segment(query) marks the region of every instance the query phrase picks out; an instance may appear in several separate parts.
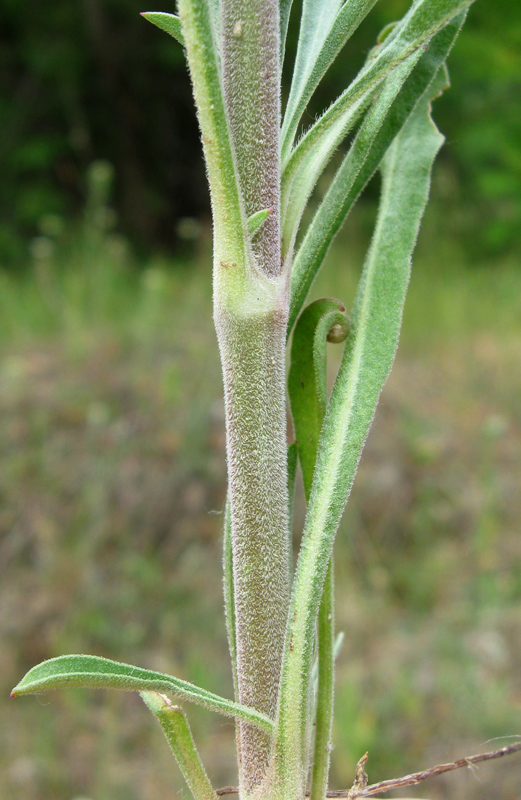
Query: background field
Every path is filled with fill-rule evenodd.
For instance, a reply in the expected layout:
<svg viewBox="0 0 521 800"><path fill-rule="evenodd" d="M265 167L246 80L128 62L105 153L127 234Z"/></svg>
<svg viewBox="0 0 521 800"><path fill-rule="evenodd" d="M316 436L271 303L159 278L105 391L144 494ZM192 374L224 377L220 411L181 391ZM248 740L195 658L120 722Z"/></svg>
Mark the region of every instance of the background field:
<svg viewBox="0 0 521 800"><path fill-rule="evenodd" d="M9 702L9 690L34 662L66 652L90 652L176 674L229 696L232 691L222 611L220 562L225 473L220 367L211 318L211 237L195 127L187 118L190 103L175 46L133 28L126 5L115 1L76 5L53 0L43 21L41 5L29 1L25 20L18 19L15 0L5 0L6 37L0 67L7 134L1 140L0 308L0 797L9 800L164 800L186 792L159 728L134 695L72 691ZM453 91L439 104L439 119L449 138L436 171L432 198L418 246L398 359L384 394L337 541L338 628L346 632L338 666L332 781L336 789L351 786L356 760L368 749L372 782L501 745L521 737L521 284L519 227L521 196L519 11L509 3L481 0L453 57ZM376 181L336 242L314 294L340 297L349 307L370 234L378 186ZM432 781L408 795L435 800L520 800L520 757ZM215 715L189 708L190 720L215 785L235 784L233 726ZM108 63L84 36L75 14L98 8L109 30L119 35L112 65L115 92L133 51L138 65L129 77L118 116L97 89ZM129 162L119 162L112 125L146 130L147 113L156 140L135 139L145 194L129 194ZM163 76L151 107L138 101L154 63L173 76L170 99L185 128L157 105L165 102ZM88 146L73 149L68 125L80 121L89 133ZM151 222L146 231L135 228L133 213L146 206ZM401 3L390 2L374 26L394 17ZM158 146L157 120L164 119L166 146ZM323 96L345 78L339 65ZM304 515L301 497L294 522L296 539ZM331 346L331 380L339 353ZM364 54L362 40L351 60Z"/></svg>

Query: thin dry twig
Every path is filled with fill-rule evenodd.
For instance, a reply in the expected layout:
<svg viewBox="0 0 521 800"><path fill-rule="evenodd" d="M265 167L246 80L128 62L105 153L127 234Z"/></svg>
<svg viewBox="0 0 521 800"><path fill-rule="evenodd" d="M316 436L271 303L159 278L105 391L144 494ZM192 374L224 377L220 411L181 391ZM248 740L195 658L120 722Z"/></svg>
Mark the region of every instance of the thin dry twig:
<svg viewBox="0 0 521 800"><path fill-rule="evenodd" d="M353 785L347 794L347 800L352 800L352 798L359 796L364 792L368 784L368 776L365 771L365 766L369 757L368 752L366 752L360 759L357 764L355 772L355 777Z"/></svg>
<svg viewBox="0 0 521 800"><path fill-rule="evenodd" d="M439 775L476 764L510 755L521 751L521 741L497 750L460 759L456 761L440 765L396 779L383 781L362 787L363 780L361 780L364 766L367 760L367 754L358 762L354 786L349 790L327 792L327 798L346 798L346 800L354 800L358 798L371 797L404 787L416 785L423 781ZM238 788L229 786L217 790L216 795L221 796L232 794L238 794Z"/></svg>
<svg viewBox="0 0 521 800"><path fill-rule="evenodd" d="M435 766L429 769L411 774L398 779L382 781L368 786L360 792L351 794L344 791L328 793L328 797L340 798L345 797L354 800L354 798L369 797L380 794L386 793L392 790L415 785L423 781L439 775L465 767L469 767L475 764L499 758L521 751L521 741L497 750L472 756L448 763Z"/></svg>

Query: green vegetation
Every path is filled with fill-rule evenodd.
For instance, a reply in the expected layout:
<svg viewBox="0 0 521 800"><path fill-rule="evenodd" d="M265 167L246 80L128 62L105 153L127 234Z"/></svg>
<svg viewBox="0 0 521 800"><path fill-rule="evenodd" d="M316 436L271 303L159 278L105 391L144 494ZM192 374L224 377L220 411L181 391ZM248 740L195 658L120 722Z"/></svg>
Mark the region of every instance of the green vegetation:
<svg viewBox="0 0 521 800"><path fill-rule="evenodd" d="M100 157L110 160L116 170L117 188L115 202L122 231L138 246L153 250L159 242L170 249L179 242L176 222L185 217L208 215L208 202L189 85L182 50L141 20L142 0L108 0L79 3L50 0L44 6L37 0L25 0L23 18L19 14L19 0L3 0L0 15L0 86L3 135L0 141L0 261L16 271L26 260L28 239L36 235L44 213L58 214L67 226L81 214L87 190L86 177L90 163ZM437 104L436 118L449 143L440 156L443 171L443 208L447 212L446 222L459 236L476 261L483 252L500 256L516 242L521 220L521 174L519 144L521 137L521 6L510 0L479 0L462 33L451 63L452 89ZM404 14L407 0L385 0L376 6L319 88L310 113L318 113L345 87L346 75L354 75L384 25ZM297 27L291 24L287 47L289 63L296 50ZM172 2L160 2L157 11L173 12ZM162 90L168 85L168 103Z"/></svg>
<svg viewBox="0 0 521 800"><path fill-rule="evenodd" d="M60 302L49 302L37 270L22 280L4 276L1 320L0 471L2 478L0 617L1 705L0 794L13 800L128 799L167 797L182 786L165 743L141 706L129 697L105 692L97 698L77 690L54 693L38 704L8 701L9 691L22 673L38 660L77 650L126 659L197 682L226 697L231 694L219 574L222 515L225 486L219 366L209 313L208 243L192 261L139 264L135 258L106 255L103 274L93 272L94 263L69 261L66 251L79 252L82 241L58 242L49 264ZM517 676L521 669L518 611L521 598L521 555L518 532L521 462L521 388L519 379L521 271L513 260L467 269L457 242L439 238L440 221L428 212L418 246L399 353L363 459L342 527L336 561L337 629L350 631L338 658L332 781L339 787L351 783L358 754L370 750L370 776L376 780L471 752L492 737L520 733ZM498 773L497 767L481 768L479 784L471 773L434 782L425 797L456 800L518 800L519 766L514 759ZM365 212L359 212L336 244L315 293L351 298L364 249ZM233 727L212 714L190 708L190 722L214 786L234 782ZM117 288L111 303L84 305L87 285L99 299L104 285ZM302 500L297 498L295 523L302 519ZM171 325L173 304L182 336Z"/></svg>
<svg viewBox="0 0 521 800"><path fill-rule="evenodd" d="M59 655L32 667L16 685L12 697L66 687L136 690L161 725L195 800L217 797L183 711L173 704L172 697L193 702L235 719L239 793L243 800L301 800L309 787L312 800L323 800L328 792L334 704L335 612L333 545L381 392L395 358L414 248L429 192L432 163L443 141L431 118L431 104L448 86L445 60L465 18L468 0L416 0L398 23L386 27L356 77L300 137L297 132L307 104L332 61L372 7L372 0L331 4L305 0L291 88L283 116L280 112L280 79L290 1L259 0L179 0L180 22L147 15L185 44L203 142L213 211L213 314L223 375L228 489L224 514L224 594L234 700L208 689L208 675L199 675L203 688L157 667L134 667L106 655ZM78 248L79 270L58 269L59 225L33 242L34 271L30 277L2 277L7 291L35 307L34 283L46 288L44 307L62 308L61 299L71 294L70 313L45 331L50 344L60 328L69 331L78 307L90 324L99 319L94 347L118 324L116 306L128 291L137 309L147 288L129 278L124 243L110 234L109 191L112 168L100 161L90 172L89 200L80 237L63 242L63 254ZM339 301L321 300L302 310L309 289L343 220L377 169L382 177L373 234L348 297L349 322ZM418 613L435 609L432 563L427 575L417 561L414 579L397 567L389 596ZM286 346L296 319L288 389L298 439L287 449ZM403 668L395 689L414 721L416 675ZM348 679L349 735L364 716L365 695L357 695L358 680ZM336 169L330 186L315 204L304 235L299 231L311 197L330 160ZM411 551L430 561L431 551L424 542L439 516L422 515ZM326 340L345 343L330 393ZM136 322L123 317L118 321L125 341L137 350ZM301 461L306 514L294 498L296 459ZM494 439L505 435L505 417L491 414L486 433ZM157 266L144 271L154 276L158 298L171 282ZM16 341L19 315L15 310L6 323L6 340ZM197 440L187 437L186 470L194 462ZM404 424L405 438L414 441L422 420ZM420 446L418 464L430 464L429 441ZM388 469L379 497L397 483ZM81 361L90 345L75 351L71 334L68 351ZM369 567L361 570L361 583L374 590ZM334 163L335 150L347 139L349 150ZM343 737L350 755L361 737ZM107 418L101 407L91 420L103 426ZM152 326L161 321L161 300L152 316ZM453 651L451 636L442 636L442 645ZM507 604L518 597L510 583ZM162 341L160 336L145 344L144 351ZM387 585L384 568L375 584ZM390 740L385 756L397 755L395 750ZM117 243L110 259L108 242ZM316 11L325 15L317 28ZM99 300L91 301L99 283ZM425 684L438 686L432 675Z"/></svg>
<svg viewBox="0 0 521 800"><path fill-rule="evenodd" d="M197 255L181 262L157 258L141 264L124 240L86 220L79 235L65 231L33 250L34 263L24 277L2 275L0 326L2 513L0 517L2 552L0 661L6 666L1 678L0 795L17 800L68 799L82 795L95 800L165 796L182 787L166 747L142 708L128 697L103 693L97 702L79 690L55 693L37 709L7 700L18 677L36 661L80 649L174 673L230 696L219 572L222 515L225 485L219 364L210 318L209 235L202 230ZM435 209L429 210L419 240L398 357L369 440L341 531L337 556L337 629L350 631L338 658L332 781L341 786L350 783L359 753L370 749L370 777L383 778L466 753L492 737L518 733L517 675L521 667L518 614L521 593L519 535L521 389L519 380L521 273L513 256L469 266L459 242L449 238ZM372 209L365 205L354 213L332 250L312 296L352 297L372 224ZM189 716L214 786L234 782L233 727L194 707ZM497 790L497 768L480 769L480 783L471 775L447 778L425 795L436 799L485 800ZM513 760L501 774L501 800L518 800L519 768ZM84 242L97 239L103 258ZM296 499L296 524L302 517L302 499ZM110 211L93 215L98 221L111 218Z"/></svg>

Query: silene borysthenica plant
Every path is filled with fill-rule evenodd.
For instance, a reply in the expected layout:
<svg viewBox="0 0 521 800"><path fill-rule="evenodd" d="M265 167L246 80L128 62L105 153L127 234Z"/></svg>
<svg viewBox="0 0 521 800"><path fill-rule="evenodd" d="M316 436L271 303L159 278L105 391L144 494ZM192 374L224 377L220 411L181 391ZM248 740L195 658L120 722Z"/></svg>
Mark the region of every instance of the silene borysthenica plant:
<svg viewBox="0 0 521 800"><path fill-rule="evenodd" d="M184 712L175 703L188 700L236 719L239 789L242 800L303 800L307 791L314 800L327 796L333 704L335 648L332 546L381 391L395 357L413 250L429 190L431 166L443 140L430 118L431 103L448 85L445 61L463 23L470 0L415 0L402 20L385 28L355 79L312 125L300 131L305 108L330 65L377 0L303 0L298 45L288 99L282 116L280 81L291 0L179 0L179 15L151 12L143 16L178 40L185 49L196 103L211 194L214 231L214 317L223 369L226 415L228 487L224 535L225 607L236 700L232 701L174 677L93 656L61 656L34 667L12 692L14 696L69 686L135 689L160 722L195 800L215 800L216 795L199 757ZM378 169L381 173L381 197L377 221L349 319L339 301L320 299L305 307L306 296L333 239L366 184ZM333 153L349 136L349 146L305 233L299 231L303 214L315 186ZM297 459L301 464L307 509L298 558L293 570L291 519ZM326 342L344 342L343 358L329 399L326 390ZM362 758L350 798L377 793L366 784ZM296 441L287 446L287 392ZM286 351L291 336L290 367L286 378Z"/></svg>

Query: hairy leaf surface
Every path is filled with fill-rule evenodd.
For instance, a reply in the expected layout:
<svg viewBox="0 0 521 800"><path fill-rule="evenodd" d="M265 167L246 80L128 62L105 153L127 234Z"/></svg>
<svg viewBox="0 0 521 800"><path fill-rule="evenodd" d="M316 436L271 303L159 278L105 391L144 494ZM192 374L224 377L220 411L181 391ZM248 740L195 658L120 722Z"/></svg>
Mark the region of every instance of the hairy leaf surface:
<svg viewBox="0 0 521 800"><path fill-rule="evenodd" d="M299 457L302 469L305 494L308 500L311 489L319 439L327 403L326 391L327 379L327 341L343 342L347 336L349 328L344 306L337 300L326 298L314 301L302 312L294 332L291 351L291 363L288 379L288 387L294 428Z"/></svg>
<svg viewBox="0 0 521 800"><path fill-rule="evenodd" d="M339 301L331 299L321 299L312 303L302 312L293 335L288 386L297 446L302 468L305 495L308 502L311 491L319 439L327 404L327 341L340 343L346 340L349 329L344 307ZM326 796L330 758L330 741L333 716L334 686L334 587L333 564L331 559L324 586L317 627L317 671L316 680L310 682L309 695L316 698L315 743L314 749L311 794L312 800L322 800ZM308 726L301 731L301 739L303 747L302 761L307 762L307 750L315 704L311 699L308 716L302 720Z"/></svg>
<svg viewBox="0 0 521 800"><path fill-rule="evenodd" d="M215 273L227 286L229 291L239 291L243 288L247 270L244 235L246 226L227 112L225 106L221 76L220 61L214 30L215 20L219 7L217 0L179 0L179 10L192 80L211 192L212 212L214 223L214 241L215 261L233 262L236 266L233 271L222 269Z"/></svg>
<svg viewBox="0 0 521 800"><path fill-rule="evenodd" d="M325 258L331 243L360 194L376 170L393 139L400 130L447 57L465 19L465 12L462 12L433 38L428 49L420 58L393 102L393 87L385 84L375 100L320 205L295 256L291 277L290 315L288 333L292 329L311 286Z"/></svg>
<svg viewBox="0 0 521 800"><path fill-rule="evenodd" d="M172 704L167 697L156 692L141 692L141 697L149 709L157 719L161 726L185 780L195 800L216 800L217 796L211 784L198 752L185 714L182 709Z"/></svg>
<svg viewBox="0 0 521 800"><path fill-rule="evenodd" d="M297 797L306 781L299 748L295 743L305 719L310 680L313 636L334 538L354 477L381 391L394 360L410 272L410 263L429 189L432 163L443 139L430 119L430 102L446 84L446 72L443 70L392 144L382 164L383 181L381 202L374 236L365 264L351 319L351 330L324 422L318 452L314 479L294 582L282 674L279 712L277 726L278 778L285 783L288 796Z"/></svg>
<svg viewBox="0 0 521 800"><path fill-rule="evenodd" d="M322 78L350 36L378 0L304 0L301 19L298 47L292 78L290 93L286 107L282 131L282 159L284 164L291 151L299 122L310 99Z"/></svg>
<svg viewBox="0 0 521 800"><path fill-rule="evenodd" d="M349 87L307 132L293 151L284 169L282 184L282 200L284 251L290 253L303 211L317 180L334 151L352 128L371 101L384 79L387 87L397 84L399 89L404 77L397 74L396 68L415 54L417 58L429 42L448 22L469 5L470 0L418 0L403 19L375 51L359 74Z"/></svg>
<svg viewBox="0 0 521 800"><path fill-rule="evenodd" d="M32 668L12 691L12 696L21 696L61 688L92 688L163 692L203 706L210 710L229 716L243 719L268 732L272 730L273 724L269 718L254 710L233 702L172 676L91 655L69 655L50 659Z"/></svg>
<svg viewBox="0 0 521 800"><path fill-rule="evenodd" d="M286 40L289 21L292 4L292 0L280 0L280 4L279 8L280 12L280 56L281 66L282 66L284 59Z"/></svg>
<svg viewBox="0 0 521 800"><path fill-rule="evenodd" d="M177 15L161 12L144 12L140 15L160 29L164 31L174 38L182 45L184 45L184 38L181 27L181 20Z"/></svg>

